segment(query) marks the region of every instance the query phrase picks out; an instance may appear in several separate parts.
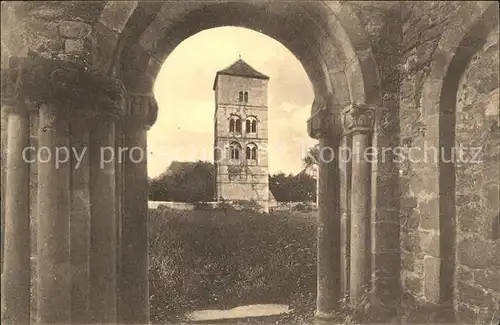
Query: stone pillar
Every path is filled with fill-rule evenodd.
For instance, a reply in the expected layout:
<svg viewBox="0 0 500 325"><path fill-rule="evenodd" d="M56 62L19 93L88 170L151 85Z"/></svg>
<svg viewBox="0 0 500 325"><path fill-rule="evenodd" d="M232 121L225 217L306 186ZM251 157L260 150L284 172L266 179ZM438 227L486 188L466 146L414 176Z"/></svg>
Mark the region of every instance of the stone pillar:
<svg viewBox="0 0 500 325"><path fill-rule="evenodd" d="M116 261L116 194L114 149L115 145L115 122L113 117L100 115L93 122L93 127L90 131L90 146L89 150L90 166L90 192L91 212L90 235L90 307L89 312L92 322L109 324L116 323L116 292L117 284Z"/></svg>
<svg viewBox="0 0 500 325"><path fill-rule="evenodd" d="M340 263L341 267L341 283L343 298L347 299L349 295L350 265L350 204L351 182L351 159L350 154L352 149L351 142L351 137L344 135L341 141L341 147L339 155L340 163L340 201L341 223L341 259Z"/></svg>
<svg viewBox="0 0 500 325"><path fill-rule="evenodd" d="M37 316L39 324L70 324L71 304L71 280L70 247L70 170L68 162L56 164L55 156L56 148L69 148L69 126L67 112L62 106L47 103L40 106L39 148L47 147L48 151L41 151L37 159L39 165L38 174L37 255L38 291L37 296Z"/></svg>
<svg viewBox="0 0 500 325"><path fill-rule="evenodd" d="M308 132L311 137L320 140L318 183L319 189L318 223L317 242L318 284L316 317L321 320L327 320L335 317L334 311L339 310L341 297L340 278L340 214L339 205L340 201L339 182L340 178L337 152L340 144L340 126L335 115L325 109L319 111L308 120Z"/></svg>
<svg viewBox="0 0 500 325"><path fill-rule="evenodd" d="M117 221L116 226L116 270L118 278L117 287L117 314L118 320L120 315L119 308L119 302L120 292L119 279L121 272L121 231L122 227L121 225L123 213L123 187L124 173L123 164L125 155L120 151L124 147L123 142L123 122L121 119L116 121L115 128L115 133L116 137L115 144L115 166L116 198L116 209L117 213L116 217Z"/></svg>
<svg viewBox="0 0 500 325"><path fill-rule="evenodd" d="M374 110L366 104L361 104L355 103L343 111L343 118L345 133L352 136L351 191L350 196L351 224L350 231L350 301L351 307L357 308L363 300L363 295L369 291L370 275L370 242L369 237L371 206L371 166L370 161L373 156L367 156L366 153L371 154L367 150L371 145L371 138L373 129L374 117Z"/></svg>
<svg viewBox="0 0 500 325"><path fill-rule="evenodd" d="M29 186L29 169L28 156L24 156L25 150L29 145L29 113L24 103L14 101L5 90L12 85L4 85L4 81L11 83L13 80L2 79L2 106L7 106L8 114L7 143L6 172L4 181L6 182L5 193L5 219L2 248L4 252L4 259L1 290L2 314L1 324L29 324L30 320L30 241ZM16 71L6 71L7 74L14 74ZM1 75L4 77L4 70Z"/></svg>
<svg viewBox="0 0 500 325"><path fill-rule="evenodd" d="M123 128L124 149L126 149L123 168L124 172L123 188L124 192L123 203L123 213L121 223L121 246L120 285L119 322L130 324L145 324L149 322L149 294L148 271L148 233L147 228L148 208L147 157L147 129L156 121L157 111L156 103L152 95L131 94L129 98L129 113Z"/></svg>
<svg viewBox="0 0 500 325"><path fill-rule="evenodd" d="M72 150L79 155L71 154L71 221L70 225L71 255L71 263L73 271L72 280L71 313L71 319L72 323L84 324L88 322L89 294L89 268L90 246L90 224L91 220L89 179L90 175L89 154L89 125L91 121L89 117L83 114L72 114L70 121L70 125L71 133L70 138Z"/></svg>
<svg viewBox="0 0 500 325"><path fill-rule="evenodd" d="M0 180L1 186L1 193L0 200L1 208L0 241L0 273L3 273L4 249L4 239L5 217L5 190L6 186L5 182L6 178L6 160L7 138L8 112L8 107L2 104L1 109L1 121L0 125L1 129L1 150L0 154L1 170Z"/></svg>
<svg viewBox="0 0 500 325"><path fill-rule="evenodd" d="M64 324L85 322L87 299L91 308L89 312L98 323L116 323L116 294L115 185L114 162L101 164L101 149L109 145L114 150L114 119L125 106L124 86L120 81L87 68L84 62L70 62L59 59L48 59L31 52L23 60L15 84L20 99L39 109L38 152L36 159L38 165L37 220L37 322L41 324ZM78 167L72 149L82 149L90 142L88 163L85 156ZM98 117L90 123L78 124L82 121L79 114L85 112ZM28 207L26 201L17 196L18 200ZM27 232L23 241L29 245ZM88 124L94 127L89 133ZM29 278L25 283L29 287Z"/></svg>

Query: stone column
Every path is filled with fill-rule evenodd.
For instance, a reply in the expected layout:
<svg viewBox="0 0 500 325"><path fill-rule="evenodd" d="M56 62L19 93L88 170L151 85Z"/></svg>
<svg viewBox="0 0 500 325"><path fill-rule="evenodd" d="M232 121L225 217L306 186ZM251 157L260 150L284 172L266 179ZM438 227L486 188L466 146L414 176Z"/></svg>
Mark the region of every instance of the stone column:
<svg viewBox="0 0 500 325"><path fill-rule="evenodd" d="M341 147L339 155L340 160L340 201L341 223L341 259L340 263L341 267L341 283L343 298L347 299L349 295L350 259L350 204L351 182L351 159L350 154L352 149L351 142L351 137L344 135L341 141Z"/></svg>
<svg viewBox="0 0 500 325"><path fill-rule="evenodd" d="M29 198L29 169L28 156L24 156L25 150L29 145L29 113L25 104L12 99L12 93L5 92L12 85L13 79L4 77L10 77L17 71L2 71L2 106L7 106L8 114L7 145L6 170L5 177L2 181L6 181L5 194L5 227L3 236L2 250L4 250L4 259L1 290L2 308L2 324L29 324L30 320L30 227ZM11 84L5 86L6 82Z"/></svg>
<svg viewBox="0 0 500 325"><path fill-rule="evenodd" d="M331 319L335 316L334 311L339 309L339 303L341 298L340 277L340 214L339 205L340 201L339 182L340 178L337 152L340 144L340 126L335 115L325 109L319 111L308 120L308 132L311 137L319 140L320 145L318 182L319 190L318 223L317 242L318 284L316 317L321 320Z"/></svg>
<svg viewBox="0 0 500 325"><path fill-rule="evenodd" d="M109 324L116 323L116 292L117 284L116 261L116 188L114 151L115 145L115 122L113 117L100 115L93 122L93 127L90 131L90 146L89 150L90 166L90 192L91 212L90 235L90 305L89 312L92 322Z"/></svg>
<svg viewBox="0 0 500 325"><path fill-rule="evenodd" d="M121 223L121 246L120 285L119 322L130 324L145 324L149 322L149 294L148 271L148 232L147 228L148 210L147 156L147 129L156 121L157 111L156 103L152 95L131 94L129 98L129 114L123 128L124 145L126 149L123 168L124 172L123 188L124 192L123 203L123 213Z"/></svg>
<svg viewBox="0 0 500 325"><path fill-rule="evenodd" d="M123 164L125 155L120 151L124 147L123 142L123 121L121 119L116 121L115 128L115 133L116 137L115 144L115 151L116 155L115 159L116 205L117 217L116 230L116 253L117 251L116 260L116 270L118 278L117 287L117 319L119 319L120 312L119 311L119 300L120 295L119 290L120 290L119 279L121 272L121 231L122 227L121 225L123 213L123 185L124 175Z"/></svg>
<svg viewBox="0 0 500 325"><path fill-rule="evenodd" d="M69 162L56 164L55 156L56 148L69 148L69 126L67 112L62 106L47 103L40 106L39 148L47 148L48 150L41 150L37 159L39 164L38 173L37 256L38 291L37 296L37 316L39 324L70 324L71 304L71 278L70 249L70 173Z"/></svg>
<svg viewBox="0 0 500 325"><path fill-rule="evenodd" d="M373 129L374 117L374 110L366 104L361 104L355 103L343 111L343 120L346 133L352 136L351 191L350 195L351 199L350 204L351 213L350 242L350 303L352 308L357 308L362 301L364 293L369 290L370 272L370 244L369 236L371 205L371 167L370 160L372 157L364 154L371 145L371 137Z"/></svg>
<svg viewBox="0 0 500 325"><path fill-rule="evenodd" d="M0 198L1 202L1 210L0 239L0 273L3 273L4 249L4 241L5 219L5 190L6 186L5 182L6 178L6 161L7 139L8 112L8 107L2 104L1 109L1 121L0 125L1 129L1 150L0 154L1 170L0 180L1 186L1 194Z"/></svg>
<svg viewBox="0 0 500 325"><path fill-rule="evenodd" d="M72 323L84 324L88 322L89 294L89 268L90 246L90 224L91 220L89 178L90 177L89 150L89 124L92 122L88 115L81 114L72 114L70 121L71 136L70 140L72 149L79 155L71 154L71 221L70 225L71 255L71 264L73 269L72 280L71 315L71 319Z"/></svg>

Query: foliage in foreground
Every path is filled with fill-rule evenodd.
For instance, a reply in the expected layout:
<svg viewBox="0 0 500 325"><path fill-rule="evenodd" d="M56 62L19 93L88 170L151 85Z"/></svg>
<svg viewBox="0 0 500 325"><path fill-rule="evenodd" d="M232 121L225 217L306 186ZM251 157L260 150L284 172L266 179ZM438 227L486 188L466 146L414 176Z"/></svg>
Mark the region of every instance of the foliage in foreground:
<svg viewBox="0 0 500 325"><path fill-rule="evenodd" d="M162 323L179 320L179 316L188 311L199 309L227 309L249 304L280 303L289 305L303 316L313 312L316 293L316 229L313 215L287 213L267 215L246 211L181 211L164 208L154 210L150 210L149 220L150 242L150 287L151 319L152 323Z"/></svg>

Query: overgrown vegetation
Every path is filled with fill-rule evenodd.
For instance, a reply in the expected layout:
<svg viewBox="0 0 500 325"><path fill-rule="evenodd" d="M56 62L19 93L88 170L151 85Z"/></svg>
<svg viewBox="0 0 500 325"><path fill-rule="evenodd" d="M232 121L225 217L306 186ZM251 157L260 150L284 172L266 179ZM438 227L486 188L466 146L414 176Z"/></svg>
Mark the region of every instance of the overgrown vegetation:
<svg viewBox="0 0 500 325"><path fill-rule="evenodd" d="M219 210L181 211L161 207L156 210L150 210L149 220L150 242L150 287L151 321L155 323L178 322L184 313L196 309L227 309L247 304L278 303L290 305L295 312L286 318L285 323L296 323L301 319L311 317L315 307L316 287L316 231L315 214L293 213L266 215L244 210L239 211L231 210L226 213Z"/></svg>
<svg viewBox="0 0 500 325"><path fill-rule="evenodd" d="M209 202L215 200L215 170L213 164L205 161L189 162L180 162L174 161L164 173L157 177L149 180L149 199L153 201L170 201L196 203L201 202ZM314 202L316 199L316 180L305 172L296 175L280 173L269 176L269 188L278 202L300 202L309 201ZM238 174L244 171L238 169ZM235 168L242 168L238 164Z"/></svg>

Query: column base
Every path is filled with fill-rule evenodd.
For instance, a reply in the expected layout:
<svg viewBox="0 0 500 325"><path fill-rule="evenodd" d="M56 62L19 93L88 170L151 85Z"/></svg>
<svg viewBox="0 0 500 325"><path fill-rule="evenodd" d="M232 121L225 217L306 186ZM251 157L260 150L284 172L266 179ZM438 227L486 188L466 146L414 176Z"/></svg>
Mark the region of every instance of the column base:
<svg viewBox="0 0 500 325"><path fill-rule="evenodd" d="M343 324L344 320L341 313L339 312L324 312L318 311L316 310L314 314L315 324L321 325L332 324Z"/></svg>

